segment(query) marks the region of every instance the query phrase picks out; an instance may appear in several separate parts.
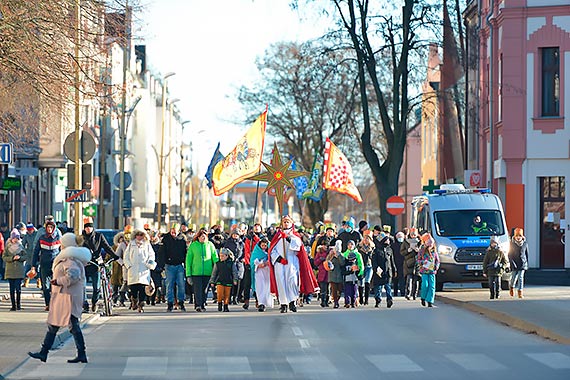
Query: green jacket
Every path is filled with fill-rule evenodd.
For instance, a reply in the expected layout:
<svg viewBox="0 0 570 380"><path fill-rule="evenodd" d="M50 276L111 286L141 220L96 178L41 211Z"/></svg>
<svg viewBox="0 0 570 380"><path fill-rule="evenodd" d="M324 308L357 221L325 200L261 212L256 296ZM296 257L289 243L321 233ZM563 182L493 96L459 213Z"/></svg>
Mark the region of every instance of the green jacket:
<svg viewBox="0 0 570 380"><path fill-rule="evenodd" d="M356 255L357 264L359 268L359 271L358 276L362 276L364 272L364 268L362 256L360 252L359 253L357 249L352 250L348 249L342 254L345 259L346 260L348 256L351 252L354 252Z"/></svg>
<svg viewBox="0 0 570 380"><path fill-rule="evenodd" d="M483 272L488 276L502 276L505 270L509 265L506 255L498 248L493 248L489 247L486 252L483 262Z"/></svg>
<svg viewBox="0 0 570 380"><path fill-rule="evenodd" d="M22 279L25 277L25 273L24 262L28 259L28 255L26 251L20 240L17 244L12 243L11 239L7 242L5 251L2 256L2 258L6 264L5 269L5 279ZM18 255L20 256L20 260L14 260L14 256Z"/></svg>
<svg viewBox="0 0 570 380"><path fill-rule="evenodd" d="M218 255L215 247L213 243L209 241L202 243L198 241L194 241L188 246L186 257L186 276L211 276L214 264L218 261Z"/></svg>

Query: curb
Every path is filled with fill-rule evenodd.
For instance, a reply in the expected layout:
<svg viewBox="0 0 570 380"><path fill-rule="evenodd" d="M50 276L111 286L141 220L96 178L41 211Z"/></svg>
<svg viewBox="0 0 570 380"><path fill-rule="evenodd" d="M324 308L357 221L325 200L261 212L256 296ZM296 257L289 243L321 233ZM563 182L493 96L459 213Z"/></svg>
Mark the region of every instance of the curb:
<svg viewBox="0 0 570 380"><path fill-rule="evenodd" d="M462 301L439 295L436 298L446 304L463 308L488 318L494 321L516 329L529 334L534 334L541 337L561 344L570 345L570 338L562 336L552 331L511 315L481 306L468 301Z"/></svg>
<svg viewBox="0 0 570 380"><path fill-rule="evenodd" d="M56 349L72 336L68 328L60 328L50 351ZM0 380L3 380L7 378L15 371L26 362L31 359L26 352L26 358L17 364L13 366L6 369L4 373L0 373ZM99 313L95 314L89 314L89 317L81 321L80 325L82 330L90 323L95 321L100 318L100 314Z"/></svg>

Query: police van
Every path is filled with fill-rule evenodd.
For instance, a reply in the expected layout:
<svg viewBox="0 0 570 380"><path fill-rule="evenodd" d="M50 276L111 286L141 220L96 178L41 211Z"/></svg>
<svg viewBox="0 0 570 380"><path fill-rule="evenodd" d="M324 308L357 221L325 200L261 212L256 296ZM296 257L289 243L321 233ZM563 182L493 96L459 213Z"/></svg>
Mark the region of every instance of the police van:
<svg viewBox="0 0 570 380"><path fill-rule="evenodd" d="M467 189L461 184L445 184L431 194L426 194L414 197L412 202L411 227L415 227L420 234L427 232L431 233L435 241L441 263L436 278L436 290L441 291L445 283L481 282L483 287L487 286L487 280L483 275L483 261L486 250L490 243L491 236L496 236L502 251L508 255L509 240L504 213L501 201L497 195L490 193L489 189ZM508 273L502 278L501 286L504 290L508 289Z"/></svg>

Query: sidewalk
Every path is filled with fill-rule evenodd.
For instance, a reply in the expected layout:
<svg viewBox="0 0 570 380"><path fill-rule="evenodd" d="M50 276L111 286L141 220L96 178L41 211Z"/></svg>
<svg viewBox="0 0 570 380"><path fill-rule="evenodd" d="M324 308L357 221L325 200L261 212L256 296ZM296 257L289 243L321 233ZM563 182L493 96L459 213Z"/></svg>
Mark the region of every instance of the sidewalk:
<svg viewBox="0 0 570 380"><path fill-rule="evenodd" d="M510 297L508 291L501 291L501 298L497 300L489 300L489 290L474 287L472 283L464 287L446 286L443 292L436 293L436 302L441 302L464 308L511 327L530 334L535 334L544 338L563 344L570 344L570 287L564 286L535 286L531 285L525 286L524 299L519 299L515 297Z"/></svg>
<svg viewBox="0 0 570 380"><path fill-rule="evenodd" d="M32 287L22 289L22 311L9 311L11 304L9 297L9 287L7 281L0 281L0 379L4 378L4 374L8 373L22 362L27 356L27 351L37 351L41 347L41 343L47 330L46 323L47 314L44 310L45 305L39 288L37 289L34 282ZM67 328L60 328L54 347L71 336ZM98 318L99 314L82 314L82 326Z"/></svg>

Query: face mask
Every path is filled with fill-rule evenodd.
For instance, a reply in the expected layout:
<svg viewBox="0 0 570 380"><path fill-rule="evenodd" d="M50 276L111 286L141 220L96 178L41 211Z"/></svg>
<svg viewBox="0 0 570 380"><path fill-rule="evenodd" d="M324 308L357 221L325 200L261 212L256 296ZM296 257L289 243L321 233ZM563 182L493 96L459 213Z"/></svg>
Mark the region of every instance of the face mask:
<svg viewBox="0 0 570 380"><path fill-rule="evenodd" d="M402 238L398 238L397 241L401 243L405 240Z"/></svg>

